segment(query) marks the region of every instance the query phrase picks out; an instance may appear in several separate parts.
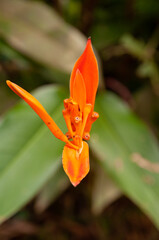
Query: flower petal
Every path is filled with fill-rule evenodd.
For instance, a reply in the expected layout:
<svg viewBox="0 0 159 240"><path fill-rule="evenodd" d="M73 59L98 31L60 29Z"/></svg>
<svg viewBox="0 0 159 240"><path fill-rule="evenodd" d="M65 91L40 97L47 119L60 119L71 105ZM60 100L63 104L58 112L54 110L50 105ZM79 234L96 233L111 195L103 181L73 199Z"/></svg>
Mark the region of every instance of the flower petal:
<svg viewBox="0 0 159 240"><path fill-rule="evenodd" d="M86 103L89 103L93 105L94 107L94 103L97 89L98 85L98 67L96 58L94 54L91 42L91 39L89 38L85 49L83 53L80 57L75 64L71 75L70 84L70 94L72 98L73 96L74 83L77 69L79 69L79 70L83 77L85 83L86 89Z"/></svg>
<svg viewBox="0 0 159 240"><path fill-rule="evenodd" d="M63 160L63 167L70 180L73 185L73 186L77 186L80 182L88 173L90 168L89 163L89 151L88 144L85 142L81 142L83 143L83 147L81 153L80 150L75 150L71 148L69 148L66 144L63 151L62 162Z"/></svg>
<svg viewBox="0 0 159 240"><path fill-rule="evenodd" d="M27 103L29 104L31 108L35 111L48 127L50 130L54 135L57 138L68 144L69 146L74 147L77 149L76 146L73 145L62 132L50 116L46 111L44 108L37 99L35 99L32 95L22 88L16 84L11 82L12 81L7 80L7 84L11 89L13 91Z"/></svg>
<svg viewBox="0 0 159 240"><path fill-rule="evenodd" d="M83 112L84 108L86 104L86 89L84 80L81 73L80 73L79 69L77 69L73 85L73 91L72 95L73 101L74 101L79 104L80 110L81 111Z"/></svg>

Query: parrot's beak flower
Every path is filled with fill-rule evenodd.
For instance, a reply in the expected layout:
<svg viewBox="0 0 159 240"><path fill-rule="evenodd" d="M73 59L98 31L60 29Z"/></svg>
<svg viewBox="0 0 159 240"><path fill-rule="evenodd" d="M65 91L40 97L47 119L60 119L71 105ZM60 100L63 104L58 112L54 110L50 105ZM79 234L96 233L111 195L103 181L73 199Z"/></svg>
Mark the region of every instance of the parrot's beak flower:
<svg viewBox="0 0 159 240"><path fill-rule="evenodd" d="M98 85L98 67L95 55L94 54L91 43L91 39L89 38L85 49L83 53L77 61L75 65L71 74L70 83L70 98L64 100L64 107L63 114L68 130L69 131L65 134L61 131L54 121L39 102L29 93L17 85L7 80L7 84L14 92L28 103L32 108L40 117L48 127L54 136L66 143L62 155L63 167L71 182L76 187L80 182L87 174L89 171L89 151L88 144L84 140L89 140L90 136L89 132L90 132L92 124L99 116L98 113L94 112L94 106L96 93Z"/></svg>

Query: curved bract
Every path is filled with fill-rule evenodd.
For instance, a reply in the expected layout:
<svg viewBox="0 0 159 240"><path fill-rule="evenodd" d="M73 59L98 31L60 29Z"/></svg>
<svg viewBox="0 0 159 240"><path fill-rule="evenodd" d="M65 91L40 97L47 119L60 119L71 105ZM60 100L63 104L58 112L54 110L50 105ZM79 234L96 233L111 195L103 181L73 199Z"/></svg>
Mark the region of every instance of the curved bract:
<svg viewBox="0 0 159 240"><path fill-rule="evenodd" d="M38 100L34 98L31 94L11 81L7 81L8 86L20 97L27 103L31 106L31 108L35 111L48 127L55 137L66 143L63 152L62 159L63 163L63 167L71 182L76 187L80 182L87 174L89 171L89 148L87 143L82 140L89 140L90 136L89 132L91 128L92 123L99 117L98 113L93 112L96 93L98 85L98 68L96 59L93 50L91 43L91 39L89 38L85 49L83 53L80 58L76 62L71 75L70 84L70 98L64 100L64 107L63 114L68 130L66 134L63 133L43 107ZM70 141L68 140L73 139Z"/></svg>
<svg viewBox="0 0 159 240"><path fill-rule="evenodd" d="M70 149L66 144L63 151L62 159L63 163L63 167L70 180L73 185L73 186L77 186L80 182L87 174L88 173L90 168L89 163L89 148L87 143L83 141L82 143L82 147L81 152L73 149L70 150Z"/></svg>

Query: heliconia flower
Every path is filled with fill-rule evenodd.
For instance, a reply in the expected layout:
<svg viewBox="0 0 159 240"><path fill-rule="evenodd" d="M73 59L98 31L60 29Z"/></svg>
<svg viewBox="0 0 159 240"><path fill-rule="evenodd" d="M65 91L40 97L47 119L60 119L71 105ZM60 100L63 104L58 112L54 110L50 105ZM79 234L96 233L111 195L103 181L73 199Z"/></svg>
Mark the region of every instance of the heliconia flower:
<svg viewBox="0 0 159 240"><path fill-rule="evenodd" d="M63 167L71 182L76 187L80 182L87 174L90 168L89 161L89 149L88 145L84 140L89 140L90 136L89 132L90 132L92 124L99 116L98 113L94 112L94 106L96 93L98 85L98 67L95 55L94 54L91 43L91 39L89 38L85 49L83 53L77 61L74 67L71 75L70 84L70 98L64 100L64 107L63 114L68 130L69 131L65 134L61 131L54 121L39 102L37 99L36 99L29 93L14 83L8 80L7 81L8 86L19 96L27 102L31 107L40 117L48 127L55 137L66 143L63 152L62 157Z"/></svg>

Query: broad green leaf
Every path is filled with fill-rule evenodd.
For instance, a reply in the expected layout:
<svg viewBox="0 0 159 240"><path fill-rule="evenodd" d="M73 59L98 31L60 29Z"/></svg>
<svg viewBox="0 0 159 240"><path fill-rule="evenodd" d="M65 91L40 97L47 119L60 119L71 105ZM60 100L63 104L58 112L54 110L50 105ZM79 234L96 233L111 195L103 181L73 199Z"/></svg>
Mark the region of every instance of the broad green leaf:
<svg viewBox="0 0 159 240"><path fill-rule="evenodd" d="M108 93L98 96L96 104L96 110L100 112L100 117L94 125L92 134L90 144L94 152L100 161L103 168L114 180L120 189L139 205L144 212L148 214L158 227L159 223L158 217L159 213L158 205L159 193L158 187L159 179L158 159L159 153L158 146L155 140L144 124L136 118L132 112L116 97ZM0 165L0 211L1 221L3 221L17 211L29 200L33 197L48 180L55 176L56 179L58 169L61 165L61 157L63 145L59 140L55 139L47 128L26 103L22 102L10 111L0 123L0 138L1 142L0 149L0 154L1 158ZM34 94L58 123L63 128L64 123L61 119L62 100L66 97L64 91L56 87L52 87L48 86L39 90ZM54 188L59 185L54 184ZM55 194L57 189L54 189ZM143 164L142 168L139 166Z"/></svg>
<svg viewBox="0 0 159 240"><path fill-rule="evenodd" d="M11 110L8 113L0 122L0 200L0 220L3 221L16 212L36 194L44 184L50 178L57 174L57 172L61 166L61 157L64 144L60 140L56 139L42 121L24 101L22 101ZM64 122L62 116L63 100L65 97L65 91L59 88L51 86L47 86L35 91L34 95L43 105L46 109L53 117L60 127L65 131ZM54 184L54 188L59 185Z"/></svg>
<svg viewBox="0 0 159 240"><path fill-rule="evenodd" d="M103 168L116 183L118 187L140 207L152 220L159 229L159 208L158 206L159 200L159 147L157 141L148 129L145 124L141 122L119 98L111 94L107 93L98 96L95 109L99 112L100 117L94 125L93 128L93 132L91 138L91 147L99 160Z"/></svg>
<svg viewBox="0 0 159 240"><path fill-rule="evenodd" d="M37 198L36 197L35 208L36 212L40 213L42 212L51 205L52 202L68 187L70 183L68 178L63 170L64 169L60 167L59 169L49 180L43 188Z"/></svg>

